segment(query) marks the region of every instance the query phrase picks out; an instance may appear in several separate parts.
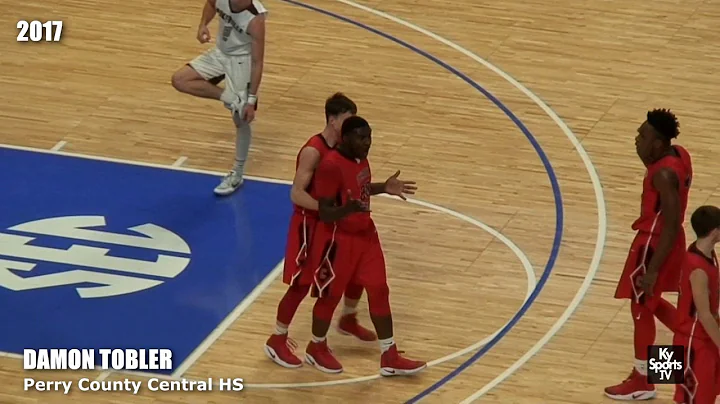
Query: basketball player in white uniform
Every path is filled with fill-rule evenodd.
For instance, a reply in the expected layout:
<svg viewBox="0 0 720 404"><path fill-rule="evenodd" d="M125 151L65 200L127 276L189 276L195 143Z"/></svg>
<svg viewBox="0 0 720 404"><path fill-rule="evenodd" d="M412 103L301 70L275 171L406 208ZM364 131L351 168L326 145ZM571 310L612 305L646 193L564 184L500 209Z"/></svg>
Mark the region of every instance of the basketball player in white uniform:
<svg viewBox="0 0 720 404"><path fill-rule="evenodd" d="M236 153L234 166L230 172L214 190L217 195L230 195L243 184L244 165L247 159L252 136L250 124L254 118L257 105L257 96L262 77L265 45L265 21L268 10L257 0L207 0L203 10L200 24L198 28L197 39L202 43L208 43L212 39L208 27L216 13L219 17L219 28L215 46L190 62L173 75L172 84L178 91L199 97L220 100L231 111L236 128ZM225 90L215 84L225 79Z"/></svg>

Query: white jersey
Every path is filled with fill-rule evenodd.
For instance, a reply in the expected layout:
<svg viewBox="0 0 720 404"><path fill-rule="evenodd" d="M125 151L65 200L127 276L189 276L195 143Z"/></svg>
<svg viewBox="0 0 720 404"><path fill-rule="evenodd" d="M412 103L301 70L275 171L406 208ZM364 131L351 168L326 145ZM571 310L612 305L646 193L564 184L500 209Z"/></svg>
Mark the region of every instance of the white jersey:
<svg viewBox="0 0 720 404"><path fill-rule="evenodd" d="M247 32L247 28L251 21L258 15L268 12L259 0L252 0L251 6L240 12L236 13L231 11L230 4L230 0L216 0L216 11L220 19L218 32L216 46L222 53L232 56L249 56L251 53L251 45L252 39Z"/></svg>

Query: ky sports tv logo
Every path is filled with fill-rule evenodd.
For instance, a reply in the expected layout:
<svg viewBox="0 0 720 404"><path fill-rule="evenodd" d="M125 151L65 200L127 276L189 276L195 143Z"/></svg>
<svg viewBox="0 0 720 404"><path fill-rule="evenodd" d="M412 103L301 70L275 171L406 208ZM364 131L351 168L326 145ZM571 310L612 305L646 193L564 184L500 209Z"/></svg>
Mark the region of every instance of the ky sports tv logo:
<svg viewBox="0 0 720 404"><path fill-rule="evenodd" d="M666 346L652 345L648 349L648 355L647 372L648 382L654 384L681 384L685 382L684 372L685 366L685 351L684 346L670 345Z"/></svg>

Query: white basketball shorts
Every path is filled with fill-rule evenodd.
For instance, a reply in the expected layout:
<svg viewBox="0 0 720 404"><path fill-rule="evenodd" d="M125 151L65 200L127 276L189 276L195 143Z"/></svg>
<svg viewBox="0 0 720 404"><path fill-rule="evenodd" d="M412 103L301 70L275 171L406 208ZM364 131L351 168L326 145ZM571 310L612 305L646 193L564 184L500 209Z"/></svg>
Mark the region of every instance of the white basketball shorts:
<svg viewBox="0 0 720 404"><path fill-rule="evenodd" d="M205 80L211 81L218 80L224 75L225 85L232 93L240 97L243 103L246 103L251 79L251 59L249 55L239 56L233 56L227 55L214 47L189 62L189 65L201 75Z"/></svg>

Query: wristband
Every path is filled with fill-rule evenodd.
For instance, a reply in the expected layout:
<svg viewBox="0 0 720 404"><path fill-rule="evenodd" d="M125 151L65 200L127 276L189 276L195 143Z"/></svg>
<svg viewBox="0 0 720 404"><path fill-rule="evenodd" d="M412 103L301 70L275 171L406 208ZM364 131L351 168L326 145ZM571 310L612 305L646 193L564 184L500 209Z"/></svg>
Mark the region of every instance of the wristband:
<svg viewBox="0 0 720 404"><path fill-rule="evenodd" d="M255 95L248 95L248 102L247 100L248 105L256 105L257 101L257 96Z"/></svg>

